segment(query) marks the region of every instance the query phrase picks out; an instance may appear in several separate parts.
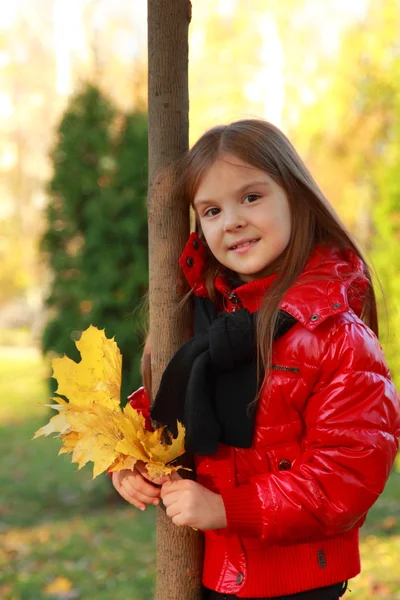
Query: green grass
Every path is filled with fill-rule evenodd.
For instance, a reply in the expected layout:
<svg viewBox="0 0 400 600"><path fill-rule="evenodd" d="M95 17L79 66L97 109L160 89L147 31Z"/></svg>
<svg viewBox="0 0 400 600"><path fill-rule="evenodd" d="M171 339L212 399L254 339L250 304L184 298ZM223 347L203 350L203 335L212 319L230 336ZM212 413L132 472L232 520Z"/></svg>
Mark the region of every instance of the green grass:
<svg viewBox="0 0 400 600"><path fill-rule="evenodd" d="M106 475L91 481L91 468L85 468L78 472L68 456L57 456L60 443L56 440L42 438L32 441L32 435L50 418L50 410L42 405L46 402L45 369L36 355L13 352L9 358L3 350L0 359L0 600L39 600L51 598L93 600L152 600L155 571L155 514L152 507L142 514L119 499ZM54 595L46 593L47 586L55 582Z"/></svg>
<svg viewBox="0 0 400 600"><path fill-rule="evenodd" d="M78 472L68 456L57 456L59 441L50 439L31 440L33 433L49 419L50 411L42 405L46 402L46 370L36 353L17 350L0 352L0 600L48 600L54 598L61 600L152 600L155 571L155 546L154 511L151 507L143 514L119 500L106 476L100 476L92 482L90 466ZM362 574L350 582L348 599L360 600L385 599L400 600L400 579L398 563L400 558L400 474L394 471L382 496L370 512L366 525L362 528Z"/></svg>

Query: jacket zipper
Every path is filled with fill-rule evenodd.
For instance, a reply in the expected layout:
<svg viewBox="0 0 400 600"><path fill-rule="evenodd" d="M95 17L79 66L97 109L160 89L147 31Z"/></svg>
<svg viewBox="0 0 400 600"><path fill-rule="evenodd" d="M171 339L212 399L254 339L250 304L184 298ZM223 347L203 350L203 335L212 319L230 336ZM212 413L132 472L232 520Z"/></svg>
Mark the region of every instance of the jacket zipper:
<svg viewBox="0 0 400 600"><path fill-rule="evenodd" d="M237 308L242 308L243 306L239 298L235 293L228 289L226 292L230 301L234 305L232 312L236 312ZM280 365L271 365L271 369L276 370L282 371L291 372L298 374L300 370L298 367L291 367Z"/></svg>
<svg viewBox="0 0 400 600"><path fill-rule="evenodd" d="M291 367L280 365L273 365L275 364L271 365L271 369L275 370L292 372L297 374L298 372L299 374L300 369L296 367Z"/></svg>
<svg viewBox="0 0 400 600"><path fill-rule="evenodd" d="M235 312L239 307L239 309L243 308L243 306L240 300L237 295L230 290L228 289L226 292L229 299L234 306L232 312Z"/></svg>

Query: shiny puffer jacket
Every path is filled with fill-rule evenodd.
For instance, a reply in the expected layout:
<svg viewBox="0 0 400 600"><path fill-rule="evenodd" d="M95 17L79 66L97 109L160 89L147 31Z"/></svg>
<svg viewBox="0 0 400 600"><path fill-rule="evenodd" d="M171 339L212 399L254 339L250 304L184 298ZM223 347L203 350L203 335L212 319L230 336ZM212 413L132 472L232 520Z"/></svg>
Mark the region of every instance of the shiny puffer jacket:
<svg viewBox="0 0 400 600"><path fill-rule="evenodd" d="M252 447L248 449L220 445L216 455L196 457L197 482L222 495L227 515L227 529L205 531L204 585L221 593L234 594L241 598L272 597L330 585L354 577L360 570L358 531L371 507L383 490L395 458L400 430L399 399L377 338L361 320L360 315L368 284L361 261L353 252L318 246L311 256L302 274L279 305L299 321L274 344L269 381L260 398ZM224 310L231 311L244 307L255 313L272 280L272 276L244 284L232 291L222 277L216 277L215 285L224 297ZM196 234L191 234L179 263L196 295L208 296L202 276L206 250Z"/></svg>

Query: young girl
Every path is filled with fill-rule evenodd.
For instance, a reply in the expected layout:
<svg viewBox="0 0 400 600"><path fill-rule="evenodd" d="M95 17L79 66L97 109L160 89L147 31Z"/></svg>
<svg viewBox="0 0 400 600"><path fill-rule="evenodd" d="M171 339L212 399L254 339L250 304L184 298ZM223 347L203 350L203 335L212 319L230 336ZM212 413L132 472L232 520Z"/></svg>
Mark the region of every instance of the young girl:
<svg viewBox="0 0 400 600"><path fill-rule="evenodd" d="M286 137L270 123L249 119L207 131L184 158L176 192L195 208L198 234L192 233L179 261L192 291L195 306L194 337L180 349L168 366L152 409L152 417L175 431L177 418L186 424L186 446L196 457L196 481L184 480L177 475L152 484L143 466L113 475L114 486L126 500L141 509L162 501L174 525L195 527L206 532L203 577L206 598L263 598L335 600L344 594L348 580L360 572L358 532L372 506L384 489L398 448L397 438L400 433L399 402L379 343L376 302L367 263ZM147 400L143 388L134 394L133 402Z"/></svg>

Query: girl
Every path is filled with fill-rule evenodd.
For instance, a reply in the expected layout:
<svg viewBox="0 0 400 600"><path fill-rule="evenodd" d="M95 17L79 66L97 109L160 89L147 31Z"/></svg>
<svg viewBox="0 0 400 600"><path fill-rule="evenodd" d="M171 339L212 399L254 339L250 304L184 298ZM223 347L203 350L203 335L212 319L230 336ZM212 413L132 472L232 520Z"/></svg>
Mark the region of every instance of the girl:
<svg viewBox="0 0 400 600"><path fill-rule="evenodd" d="M177 418L186 424L186 448L195 454L197 481L183 480L177 475L157 482L161 487L149 481L143 466L113 475L114 486L126 500L139 508L162 501L174 525L195 527L206 532L203 577L206 598L262 598L335 600L344 594L348 580L360 572L358 532L368 512L385 487L398 447L397 438L400 432L399 403L379 342L376 303L368 265L287 138L271 124L257 120L246 120L211 129L202 136L180 164L176 194L192 205L196 214L198 234L191 234L180 261L195 301L194 337L178 351L167 367L152 409L152 417L175 431ZM147 400L143 388L134 395L133 402Z"/></svg>

